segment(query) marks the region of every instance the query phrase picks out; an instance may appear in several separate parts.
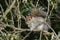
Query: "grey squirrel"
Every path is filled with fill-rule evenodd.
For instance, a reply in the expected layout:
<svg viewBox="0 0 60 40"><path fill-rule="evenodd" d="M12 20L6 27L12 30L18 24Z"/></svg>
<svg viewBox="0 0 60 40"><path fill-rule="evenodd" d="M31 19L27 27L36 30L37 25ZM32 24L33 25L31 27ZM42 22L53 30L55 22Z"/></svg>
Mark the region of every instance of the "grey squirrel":
<svg viewBox="0 0 60 40"><path fill-rule="evenodd" d="M48 31L49 27L48 26L45 22L46 22L45 19L47 17L47 13L43 11L38 9L39 8L36 8L32 9L32 11L30 15L26 17L26 20L25 21L28 26L30 29L31 30L43 30ZM50 20L47 20L47 24L49 21Z"/></svg>

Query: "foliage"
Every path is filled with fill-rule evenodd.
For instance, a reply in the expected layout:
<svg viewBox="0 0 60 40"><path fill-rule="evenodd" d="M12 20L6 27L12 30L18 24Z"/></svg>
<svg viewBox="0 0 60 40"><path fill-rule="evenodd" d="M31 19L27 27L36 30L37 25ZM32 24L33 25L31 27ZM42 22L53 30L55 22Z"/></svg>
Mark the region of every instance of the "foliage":
<svg viewBox="0 0 60 40"><path fill-rule="evenodd" d="M56 34L54 34L54 32L51 31L51 30L49 30L49 33L52 33L52 35L49 36L48 34L46 37L45 35L42 35L42 40L47 40L48 37L49 40L57 40L57 39L60 39L58 37L60 37L60 27L59 27L60 26L60 0L0 0L0 40L22 40L23 39L23 40L38 40L40 36L39 35L40 35L40 32L36 32L35 31L30 34L30 36L27 37L26 39L24 39L26 35L28 35L29 31L27 29L29 29L26 23L25 23L25 20L24 17L26 17L26 15L28 15L29 13L31 13L32 9L36 7L36 8L39 8L40 10L47 12L49 18L50 17L50 20L51 20L51 26L55 32L55 33L57 33L57 35ZM57 36L59 36L57 37ZM23 17L23 18L22 17ZM27 28L27 29L26 29ZM26 30L27 30L27 31ZM45 37L44 36L45 36Z"/></svg>

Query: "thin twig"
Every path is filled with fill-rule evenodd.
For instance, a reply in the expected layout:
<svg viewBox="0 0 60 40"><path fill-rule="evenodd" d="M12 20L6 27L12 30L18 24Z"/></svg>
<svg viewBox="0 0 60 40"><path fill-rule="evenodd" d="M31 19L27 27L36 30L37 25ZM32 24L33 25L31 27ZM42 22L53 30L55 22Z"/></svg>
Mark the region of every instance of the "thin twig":
<svg viewBox="0 0 60 40"><path fill-rule="evenodd" d="M17 0L14 0L10 6L11 7L7 8L5 12L3 13L5 13L4 17L5 19L5 17L8 13L13 7L16 1Z"/></svg>
<svg viewBox="0 0 60 40"><path fill-rule="evenodd" d="M21 40L25 40L31 33L31 30L30 32Z"/></svg>
<svg viewBox="0 0 60 40"><path fill-rule="evenodd" d="M40 36L39 40L43 39L42 38L42 29L40 32Z"/></svg>

